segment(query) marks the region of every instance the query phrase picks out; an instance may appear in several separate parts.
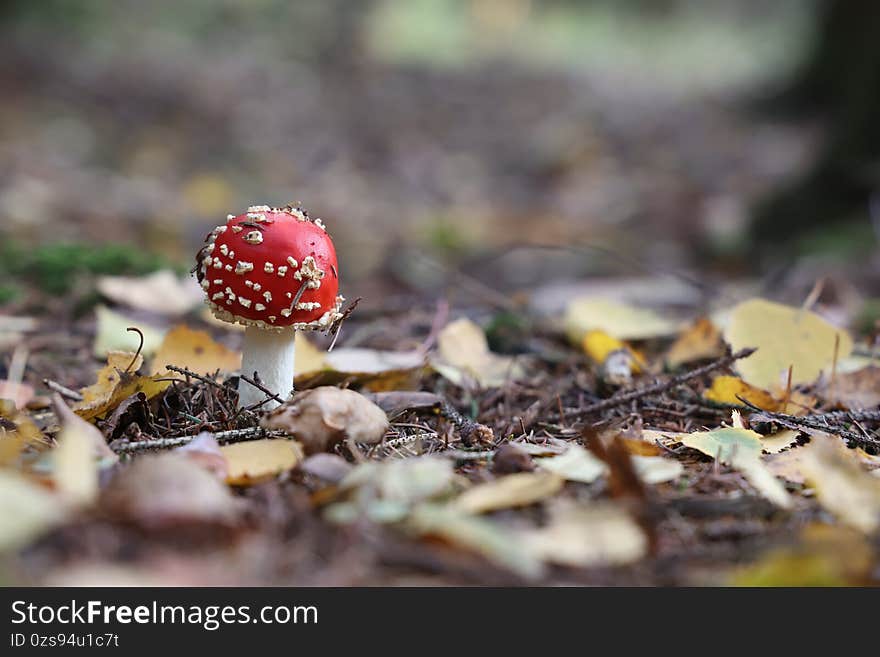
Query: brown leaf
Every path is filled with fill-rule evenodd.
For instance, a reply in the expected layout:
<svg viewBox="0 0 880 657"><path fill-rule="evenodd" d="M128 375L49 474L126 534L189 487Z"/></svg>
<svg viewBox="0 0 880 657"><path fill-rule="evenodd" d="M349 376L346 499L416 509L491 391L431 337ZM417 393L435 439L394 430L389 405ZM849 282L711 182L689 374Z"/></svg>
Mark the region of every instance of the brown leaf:
<svg viewBox="0 0 880 657"><path fill-rule="evenodd" d="M281 430L296 437L302 444L307 455L327 450L344 439L349 439L357 443L374 444L382 440L389 426L388 420L382 409L355 391L327 386L301 392L265 416L260 425L268 429Z"/></svg>
<svg viewBox="0 0 880 657"><path fill-rule="evenodd" d="M231 485L252 485L272 478L295 467L303 458L301 447L296 441L281 439L263 439L221 446L220 451L226 460L228 469L226 482Z"/></svg>

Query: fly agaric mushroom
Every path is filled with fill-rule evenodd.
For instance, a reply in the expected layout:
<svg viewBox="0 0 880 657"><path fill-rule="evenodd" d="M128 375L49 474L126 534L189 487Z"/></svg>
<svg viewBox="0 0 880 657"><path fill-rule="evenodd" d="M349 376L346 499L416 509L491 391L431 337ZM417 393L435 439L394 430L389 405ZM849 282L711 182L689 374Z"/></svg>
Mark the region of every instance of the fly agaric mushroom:
<svg viewBox="0 0 880 657"><path fill-rule="evenodd" d="M338 269L334 245L320 219L311 219L306 211L295 207L271 208L267 206L251 206L243 215L228 215L226 223L213 229L197 256L196 275L207 296L207 302L217 319L245 325L242 367L243 374L249 377L256 374L265 388L283 399L287 398L293 387L295 356L294 338L296 330L325 330L341 317L340 308L344 298L338 295ZM239 383L239 406L246 407L263 401L266 394L243 380ZM268 409L277 406L277 401L264 404Z"/></svg>

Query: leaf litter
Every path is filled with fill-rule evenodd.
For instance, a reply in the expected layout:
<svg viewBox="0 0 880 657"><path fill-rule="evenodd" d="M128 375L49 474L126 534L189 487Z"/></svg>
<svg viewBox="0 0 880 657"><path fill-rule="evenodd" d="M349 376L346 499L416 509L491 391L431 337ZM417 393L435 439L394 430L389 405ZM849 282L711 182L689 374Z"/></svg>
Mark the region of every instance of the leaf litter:
<svg viewBox="0 0 880 657"><path fill-rule="evenodd" d="M342 346L328 354L310 340L298 340L297 394L273 412L237 408L238 334L209 323L169 325L154 347L138 340L122 351L105 348L136 321L98 309L97 349L107 361L87 386L58 389L48 412L0 406L0 487L6 512L0 527L0 548L24 563L63 551L77 557L77 536L116 531L144 549L173 548L186 559L194 545L209 545L233 559L237 540L282 540L293 546L335 545L346 532L364 536L363 558L372 559L375 582L389 560L460 582L548 583L577 581L668 582L686 583L788 582L791 562L811 564L816 578L847 582L871 578L871 567L829 567L827 552L794 530L798 517L824 521L827 532L875 534L880 520L880 451L876 437L880 419L871 395L873 371L837 372L835 366L854 350L851 337L810 312L753 299L733 308L722 332L708 318L682 324L644 309L607 302L572 300L563 327L548 318L542 328L557 352L534 349L524 357L492 352L480 324L465 318L440 327L435 348L408 350ZM718 550L716 575L704 580L688 564L711 556L716 543L755 560L751 572ZM615 352L627 355L627 377L608 377L609 359ZM686 537L716 535L724 526L727 538L709 545ZM321 568L342 568L332 548ZM772 335L755 317L773 317ZM115 567L111 552L98 550L109 568ZM298 567L283 563L296 582ZM145 369L143 354L156 353Z"/></svg>

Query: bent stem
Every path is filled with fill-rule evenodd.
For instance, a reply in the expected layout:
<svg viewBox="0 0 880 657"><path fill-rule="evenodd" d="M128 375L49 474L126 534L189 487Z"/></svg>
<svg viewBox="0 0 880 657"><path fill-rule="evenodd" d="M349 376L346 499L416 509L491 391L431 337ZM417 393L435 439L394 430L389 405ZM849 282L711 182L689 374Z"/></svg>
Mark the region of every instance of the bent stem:
<svg viewBox="0 0 880 657"><path fill-rule="evenodd" d="M265 330L255 326L246 326L245 331L242 364L242 373L250 378L256 372L261 383L269 390L283 399L287 399L291 394L293 386L295 362L295 330L291 329L278 332ZM262 391L242 380L239 384L239 407L245 407L262 402L267 397ZM277 401L271 400L262 405L264 409L272 409L279 405Z"/></svg>

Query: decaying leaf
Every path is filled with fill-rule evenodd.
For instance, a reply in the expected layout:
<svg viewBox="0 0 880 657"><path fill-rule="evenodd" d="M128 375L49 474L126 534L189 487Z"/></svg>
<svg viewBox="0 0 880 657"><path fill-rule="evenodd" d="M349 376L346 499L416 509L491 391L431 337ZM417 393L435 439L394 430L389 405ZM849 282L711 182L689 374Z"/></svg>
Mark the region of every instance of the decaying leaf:
<svg viewBox="0 0 880 657"><path fill-rule="evenodd" d="M438 356L432 362L432 367L443 376L457 385L465 387L471 382L483 388L500 386L523 375L522 367L514 358L494 354L489 350L487 338L480 327L465 317L449 324L441 330L438 336Z"/></svg>
<svg viewBox="0 0 880 657"><path fill-rule="evenodd" d="M80 390L84 399L73 406L73 410L81 417L88 420L102 416L111 411L121 402L132 395L142 391L148 400L163 391L170 385L170 381L160 381L158 377L148 377L135 374L142 364L142 356L127 352L116 351L108 353L108 364L97 373L97 383Z"/></svg>
<svg viewBox="0 0 880 657"><path fill-rule="evenodd" d="M835 355L835 346L837 342L837 359L849 356L852 349L852 339L846 331L834 327L814 312L786 306L761 299L750 299L733 308L723 335L734 351L749 347L757 347L757 351L747 358L738 361L736 367L743 380L752 385L766 390L775 391L785 388L788 370L792 368L792 384L812 383L823 372L830 373Z"/></svg>
<svg viewBox="0 0 880 657"><path fill-rule="evenodd" d="M880 367L872 365L855 371L843 374L837 374L833 381L828 381L821 390L821 395L826 401L849 410L861 410L873 408L880 405Z"/></svg>
<svg viewBox="0 0 880 657"><path fill-rule="evenodd" d="M534 460L536 465L544 470L554 473L567 480L590 484L607 471L607 466L599 459L590 452L578 445L572 445L561 455L545 458L538 458Z"/></svg>
<svg viewBox="0 0 880 657"><path fill-rule="evenodd" d="M178 325L170 330L165 336L150 366L150 372L155 375L184 377L167 370L166 365L170 364L188 369L197 374L208 375L216 371L231 372L239 370L241 365L241 355L214 340L208 332L191 329L185 325Z"/></svg>
<svg viewBox="0 0 880 657"><path fill-rule="evenodd" d="M583 350L590 359L599 366L599 375L603 380L616 385L626 385L630 383L633 375L642 371L645 366L644 358L638 352L622 341L609 335L602 330L590 330L585 334L582 345Z"/></svg>
<svg viewBox="0 0 880 657"><path fill-rule="evenodd" d="M538 578L544 571L543 564L514 533L487 519L473 515L450 505L421 504L416 507L408 518L407 529L419 535L440 538L454 545L477 553L494 563L528 579Z"/></svg>
<svg viewBox="0 0 880 657"><path fill-rule="evenodd" d="M301 447L296 441L281 439L262 439L221 446L220 451L227 461L227 471L226 482L231 485L251 485L274 477L295 467L303 458Z"/></svg>
<svg viewBox="0 0 880 657"><path fill-rule="evenodd" d="M139 456L130 466L120 469L101 493L100 500L102 507L109 512L149 529L166 529L198 523L227 525L237 521L243 505L224 483L196 462L179 453L171 452L163 454Z"/></svg>
<svg viewBox="0 0 880 657"><path fill-rule="evenodd" d="M800 469L806 480L815 490L820 503L843 522L866 533L872 533L880 524L880 481L866 472L861 466L856 456L849 450L841 448L840 441L833 437L813 436L809 445L800 448Z"/></svg>
<svg viewBox="0 0 880 657"><path fill-rule="evenodd" d="M117 303L133 308L170 316L180 316L201 305L204 299L204 292L193 278L189 276L179 277L169 270L160 270L141 277L102 276L97 279L97 288L103 296Z"/></svg>
<svg viewBox="0 0 880 657"><path fill-rule="evenodd" d="M20 474L10 470L0 469L0 551L14 549L24 545L63 519L65 508L52 493Z"/></svg>
<svg viewBox="0 0 880 657"><path fill-rule="evenodd" d="M619 506L613 504L583 505L560 501L550 506L550 521L546 526L522 532L519 537L526 545L530 553L543 561L574 567L621 565L639 560L647 553L648 541L640 526Z"/></svg>
<svg viewBox="0 0 880 657"><path fill-rule="evenodd" d="M665 357L665 361L668 367L673 369L685 364L706 359L714 359L723 356L724 346L720 330L710 319L703 317L685 329L670 347Z"/></svg>
<svg viewBox="0 0 880 657"><path fill-rule="evenodd" d="M680 442L739 470L759 493L778 506L788 508L791 504L791 499L781 482L774 477L761 460L761 452L763 448L760 435L753 431L739 428L723 428L709 431L677 435Z"/></svg>
<svg viewBox="0 0 880 657"><path fill-rule="evenodd" d="M566 334L572 343L578 345L582 344L585 334L591 330L599 330L621 340L638 340L675 334L679 327L677 322L668 320L647 309L638 308L604 298L595 297L574 299L567 306L564 318L564 326Z"/></svg>
<svg viewBox="0 0 880 657"><path fill-rule="evenodd" d="M282 430L298 439L302 444L307 455L327 450L345 438L361 444L375 444L382 440L389 426L388 420L383 410L356 391L326 386L300 392L264 417L261 424L264 428Z"/></svg>
<svg viewBox="0 0 880 657"><path fill-rule="evenodd" d="M552 472L540 472L520 473L504 476L487 483L479 484L461 494L454 502L455 508L468 513L483 513L496 510L530 505L551 496L560 491L565 481L564 477Z"/></svg>
<svg viewBox="0 0 880 657"><path fill-rule="evenodd" d="M110 352L117 351L135 352L141 344L141 336L135 332L127 331L128 327L136 326L140 331L143 337L141 353L146 356L154 354L162 342L165 334L164 330L148 325L102 306L97 306L95 310L97 323L97 332L93 348L93 354L99 358L105 358Z"/></svg>

